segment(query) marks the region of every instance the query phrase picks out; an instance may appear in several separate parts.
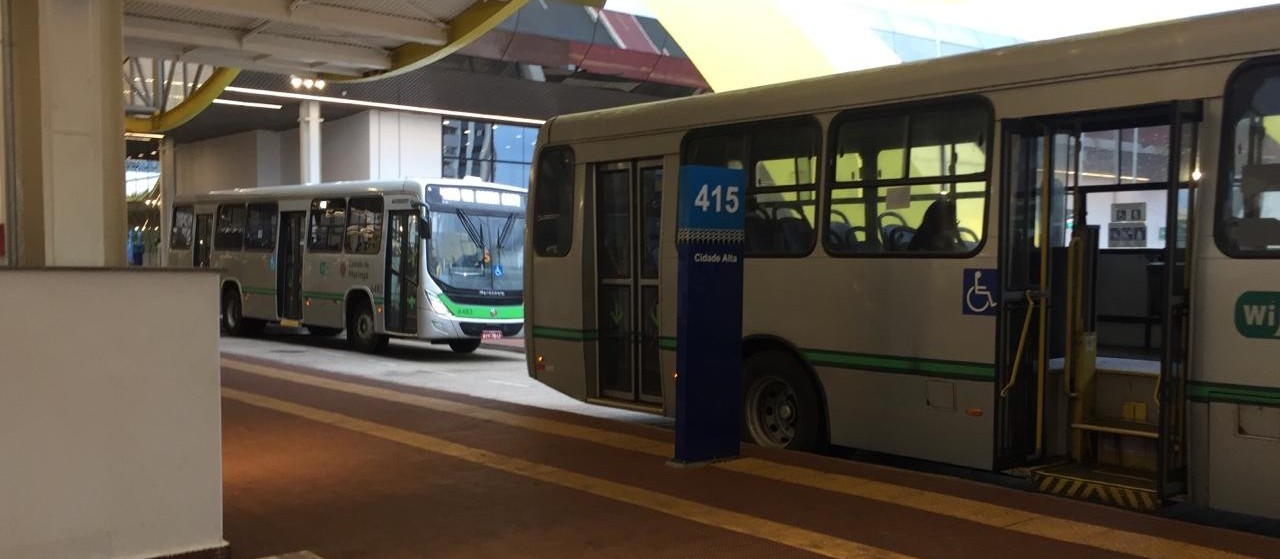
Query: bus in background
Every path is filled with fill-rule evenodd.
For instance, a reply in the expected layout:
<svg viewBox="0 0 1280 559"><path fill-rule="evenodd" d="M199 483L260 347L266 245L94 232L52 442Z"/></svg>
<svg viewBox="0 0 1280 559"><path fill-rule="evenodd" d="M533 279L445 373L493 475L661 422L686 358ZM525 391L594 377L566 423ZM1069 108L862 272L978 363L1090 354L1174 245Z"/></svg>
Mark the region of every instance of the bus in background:
<svg viewBox="0 0 1280 559"><path fill-rule="evenodd" d="M384 349L390 337L426 340L450 346L457 353L473 352L484 340L522 336L522 293L525 192L518 188L471 178L391 181L357 181L310 185L233 189L179 197L174 201L169 264L222 269L221 328L231 335L255 335L269 323L306 328L314 335L331 336L343 331L351 348L372 353Z"/></svg>
<svg viewBox="0 0 1280 559"><path fill-rule="evenodd" d="M1020 473L1044 491L1144 510L1181 499L1215 508L1280 519L1280 478L1264 465L1280 460L1280 334L1273 311L1280 299L1280 34L1280 7L1272 6L699 97L556 117L540 131L530 197L525 343L530 377L578 400L669 415L675 414L677 327L677 190L682 165L739 169L745 175L744 365L742 391L742 434L759 445L805 450L835 445L981 469Z"/></svg>

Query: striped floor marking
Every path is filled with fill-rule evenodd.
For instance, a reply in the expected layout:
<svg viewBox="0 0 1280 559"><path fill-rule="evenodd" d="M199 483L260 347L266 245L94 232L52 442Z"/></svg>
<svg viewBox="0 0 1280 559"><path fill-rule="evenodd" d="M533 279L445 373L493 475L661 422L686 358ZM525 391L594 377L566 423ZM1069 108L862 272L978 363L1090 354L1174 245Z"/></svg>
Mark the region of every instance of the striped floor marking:
<svg viewBox="0 0 1280 559"><path fill-rule="evenodd" d="M967 521L1070 543L1129 554L1148 559L1260 559L1254 557L1140 533L1114 529L959 497L845 475L786 465L753 458L741 458L712 466L764 478L906 507ZM452 401L355 383L340 381L224 358L221 363L229 368L265 377L449 413L564 437L582 440L621 449L669 458L673 452L672 444L626 434L553 420L516 414Z"/></svg>
<svg viewBox="0 0 1280 559"><path fill-rule="evenodd" d="M709 526L733 531L827 557L866 559L916 559L910 556L800 528L747 515L664 494L454 443L427 435L234 389L223 388L222 397L246 404L291 415L494 469L645 508Z"/></svg>

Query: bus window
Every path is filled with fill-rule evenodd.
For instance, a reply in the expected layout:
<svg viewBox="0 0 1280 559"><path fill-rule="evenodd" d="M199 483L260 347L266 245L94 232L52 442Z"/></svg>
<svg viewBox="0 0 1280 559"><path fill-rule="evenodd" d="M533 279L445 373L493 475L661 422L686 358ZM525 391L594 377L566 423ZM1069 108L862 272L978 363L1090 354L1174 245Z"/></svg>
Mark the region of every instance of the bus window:
<svg viewBox="0 0 1280 559"><path fill-rule="evenodd" d="M823 238L829 252L838 255L889 254L972 254L983 238L988 187L986 150L990 119L989 109L979 106L941 110L936 109L891 116L840 117L835 121L834 162L827 230Z"/></svg>
<svg viewBox="0 0 1280 559"><path fill-rule="evenodd" d="M751 174L747 194L748 224L746 254L755 256L768 255L798 256L808 254L814 245L816 186L816 167L820 130L815 122L789 122L787 123L762 125L752 129L750 146Z"/></svg>
<svg viewBox="0 0 1280 559"><path fill-rule="evenodd" d="M312 204L310 218L309 249L313 252L338 252L342 250L342 244L346 222L346 200L341 198L333 199L315 199Z"/></svg>
<svg viewBox="0 0 1280 559"><path fill-rule="evenodd" d="M242 250L245 236L246 211L244 205L219 205L218 210L214 247L218 250Z"/></svg>
<svg viewBox="0 0 1280 559"><path fill-rule="evenodd" d="M278 215L277 203L256 203L248 205L247 216L247 235L245 241L245 248L253 250L273 250L275 246L275 238Z"/></svg>
<svg viewBox="0 0 1280 559"><path fill-rule="evenodd" d="M1223 177L1220 185L1219 218L1216 236L1219 247L1227 254L1233 256L1280 256L1280 63L1273 58L1265 63L1248 65L1234 75L1227 85L1224 122Z"/></svg>
<svg viewBox="0 0 1280 559"><path fill-rule="evenodd" d="M574 163L572 150L567 147L551 147L543 150L538 160L534 188L534 214L533 235L534 249L539 256L566 256L571 246L573 229L572 214L574 203Z"/></svg>
<svg viewBox="0 0 1280 559"><path fill-rule="evenodd" d="M350 198L346 231L346 249L347 253L366 254L375 254L379 252L381 245L383 222L383 201L381 197Z"/></svg>
<svg viewBox="0 0 1280 559"><path fill-rule="evenodd" d="M195 220L193 207L188 205L174 207L174 211L170 242L170 248L177 250L189 250L192 245L192 240L194 233L194 222Z"/></svg>

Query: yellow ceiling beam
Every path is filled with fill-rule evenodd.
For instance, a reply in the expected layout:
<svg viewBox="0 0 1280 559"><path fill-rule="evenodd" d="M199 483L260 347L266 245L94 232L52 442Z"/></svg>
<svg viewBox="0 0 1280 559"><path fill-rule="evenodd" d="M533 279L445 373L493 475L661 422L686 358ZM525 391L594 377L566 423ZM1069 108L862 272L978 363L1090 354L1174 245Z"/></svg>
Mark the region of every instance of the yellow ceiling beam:
<svg viewBox="0 0 1280 559"><path fill-rule="evenodd" d="M449 22L448 41L445 45L431 45L416 43L405 44L392 50L390 69L370 72L358 77L327 74L320 74L323 79L333 82L358 82L399 75L428 65L458 51L486 33L517 12L528 0L485 1L477 0L468 8Z"/></svg>
<svg viewBox="0 0 1280 559"><path fill-rule="evenodd" d="M240 68L217 68L205 82L175 107L150 117L125 117L125 131L133 133L163 133L178 127L192 119L211 104L240 73Z"/></svg>
<svg viewBox="0 0 1280 559"><path fill-rule="evenodd" d="M719 92L831 74L837 70L829 58L822 52L778 5L779 0L646 0L646 4L689 57L714 91Z"/></svg>

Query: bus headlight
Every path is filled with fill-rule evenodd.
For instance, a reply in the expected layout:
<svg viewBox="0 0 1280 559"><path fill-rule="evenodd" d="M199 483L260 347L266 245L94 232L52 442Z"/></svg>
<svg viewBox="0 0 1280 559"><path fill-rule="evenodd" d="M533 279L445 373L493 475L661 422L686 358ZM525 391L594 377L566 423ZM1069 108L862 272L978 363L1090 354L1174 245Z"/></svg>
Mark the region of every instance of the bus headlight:
<svg viewBox="0 0 1280 559"><path fill-rule="evenodd" d="M437 314L448 315L450 314L448 309L439 298L437 295L432 294L428 296L429 303L432 311Z"/></svg>

